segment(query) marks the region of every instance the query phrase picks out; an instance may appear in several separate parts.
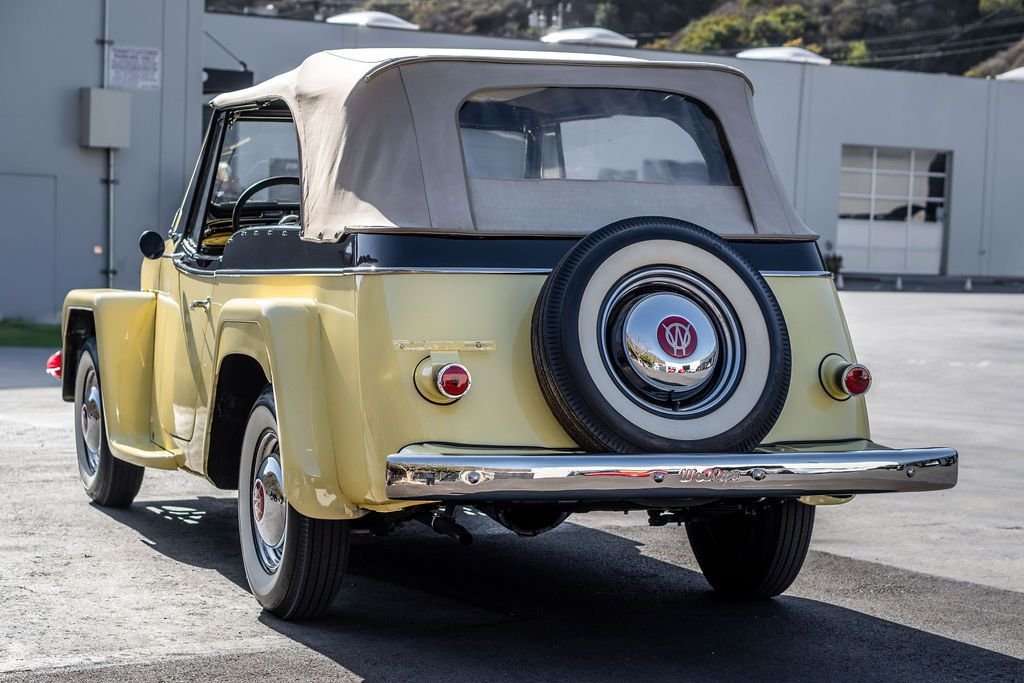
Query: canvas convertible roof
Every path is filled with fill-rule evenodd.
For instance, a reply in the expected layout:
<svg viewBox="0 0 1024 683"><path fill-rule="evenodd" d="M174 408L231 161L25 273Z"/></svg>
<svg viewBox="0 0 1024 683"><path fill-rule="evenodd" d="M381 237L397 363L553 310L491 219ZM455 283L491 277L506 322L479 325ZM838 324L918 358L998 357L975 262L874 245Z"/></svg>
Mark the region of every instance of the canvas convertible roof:
<svg viewBox="0 0 1024 683"><path fill-rule="evenodd" d="M218 96L211 104L218 109L280 101L288 107L297 127L302 168L303 238L316 241L337 241L348 230L396 229L458 233L548 233L585 234L616 220L642 215L662 215L688 220L726 236L805 237L812 234L796 214L770 160L753 117L751 84L742 72L727 66L690 62L658 62L616 56L573 53L474 50L349 49L315 53L295 69L250 88ZM482 90L555 86L648 89L690 96L708 105L720 121L734 158L742 187L683 185L605 180L500 180L466 177L457 121L459 108L468 96Z"/></svg>

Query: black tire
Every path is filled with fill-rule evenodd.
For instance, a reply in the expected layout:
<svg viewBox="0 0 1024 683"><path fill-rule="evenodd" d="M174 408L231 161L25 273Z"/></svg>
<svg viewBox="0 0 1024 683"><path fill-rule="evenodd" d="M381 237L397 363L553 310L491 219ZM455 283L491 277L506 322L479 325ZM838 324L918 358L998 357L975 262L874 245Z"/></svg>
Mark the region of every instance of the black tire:
<svg viewBox="0 0 1024 683"><path fill-rule="evenodd" d="M552 272L539 294L532 321L532 351L538 382L552 412L569 435L584 449L599 452L748 452L757 447L779 417L789 389L791 361L788 331L779 305L761 274L722 238L692 223L666 218L636 218L617 222L590 234L569 251ZM663 400L662 407L645 402L643 380L631 390L628 366L614 357L616 340L615 311L630 310L611 293L638 274L647 279L634 300L651 292L682 292L687 285L671 284L677 280L696 283L702 294L689 302L708 313L708 320L731 320L730 327L715 327L724 359L724 339L729 338L730 370L715 368L706 388L692 393L692 410L675 400L674 392L652 387L650 401Z"/></svg>
<svg viewBox="0 0 1024 683"><path fill-rule="evenodd" d="M257 467L272 457L280 455L266 439L277 439L276 407L272 388L269 384L262 392L252 408L243 439L239 477L238 509L240 538L245 572L252 594L265 609L285 620L303 620L318 617L329 607L339 590L348 556L350 534L348 522L308 518L297 511L283 498L283 474L279 479L280 488L274 487L271 478L258 495L255 486ZM260 523L272 505L279 505L284 519L279 552L266 542L277 540L262 538L254 511L254 501L260 495Z"/></svg>
<svg viewBox="0 0 1024 683"><path fill-rule="evenodd" d="M75 383L75 425L77 457L80 477L87 494L101 507L126 508L131 505L139 491L144 477L144 468L118 459L110 451L105 428L99 372L99 356L94 338L88 338L82 346L77 360Z"/></svg>
<svg viewBox="0 0 1024 683"><path fill-rule="evenodd" d="M805 560L813 528L815 509L792 498L758 508L750 514L739 513L686 522L686 530L692 550L707 581L718 592L728 597L755 599L771 598L785 592L797 577Z"/></svg>

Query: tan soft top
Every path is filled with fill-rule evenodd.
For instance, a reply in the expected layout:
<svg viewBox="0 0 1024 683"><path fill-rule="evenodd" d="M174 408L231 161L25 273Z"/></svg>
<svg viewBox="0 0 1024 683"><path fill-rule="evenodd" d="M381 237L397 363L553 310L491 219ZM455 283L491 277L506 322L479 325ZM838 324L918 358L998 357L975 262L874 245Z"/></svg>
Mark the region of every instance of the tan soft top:
<svg viewBox="0 0 1024 683"><path fill-rule="evenodd" d="M314 54L293 70L246 89L218 96L211 104L219 109L281 100L291 112L297 128L302 168L303 238L316 241L337 241L347 231L395 229L457 233L503 232L584 234L619 219L642 215L660 215L690 220L722 235L804 237L812 234L794 212L765 148L753 116L751 83L742 72L727 66L692 62L656 62L626 57L573 53L480 50L346 49ZM548 86L650 89L687 95L707 104L722 123L743 188L653 184L606 180L497 180L465 177L457 120L458 110L466 97L480 90Z"/></svg>

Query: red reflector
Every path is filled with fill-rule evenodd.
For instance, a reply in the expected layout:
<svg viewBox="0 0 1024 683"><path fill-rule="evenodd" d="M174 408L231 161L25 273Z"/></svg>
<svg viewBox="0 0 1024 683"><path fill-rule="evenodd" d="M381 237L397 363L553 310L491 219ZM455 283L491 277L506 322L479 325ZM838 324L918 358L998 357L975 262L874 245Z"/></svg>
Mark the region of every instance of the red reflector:
<svg viewBox="0 0 1024 683"><path fill-rule="evenodd" d="M439 370L437 374L437 387L441 394L449 398L456 399L462 397L469 389L471 385L471 379L469 371L461 364L454 363L446 365Z"/></svg>
<svg viewBox="0 0 1024 683"><path fill-rule="evenodd" d="M46 363L46 373L58 380L60 380L62 376L62 351L57 351L49 357Z"/></svg>
<svg viewBox="0 0 1024 683"><path fill-rule="evenodd" d="M872 378L870 372L865 366L858 364L852 364L843 372L842 381L844 387L849 394L854 396L863 394L867 392L871 385Z"/></svg>

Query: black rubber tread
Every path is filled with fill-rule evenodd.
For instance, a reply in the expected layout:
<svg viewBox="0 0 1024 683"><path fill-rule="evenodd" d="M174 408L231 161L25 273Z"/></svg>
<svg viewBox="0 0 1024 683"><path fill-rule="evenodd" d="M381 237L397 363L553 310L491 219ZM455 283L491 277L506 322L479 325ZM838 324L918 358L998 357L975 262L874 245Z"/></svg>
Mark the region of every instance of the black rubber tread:
<svg viewBox="0 0 1024 683"><path fill-rule="evenodd" d="M286 545L286 553L292 553L293 557L282 560L282 565L291 564L289 585L282 603L268 610L282 619L295 621L313 619L323 614L333 601L341 586L349 553L350 527L345 521L316 519L305 516L289 506L289 523L294 525L294 529L289 531L289 541ZM272 387L268 385L254 404L254 409L261 404L268 408L276 420L276 407Z"/></svg>
<svg viewBox="0 0 1024 683"><path fill-rule="evenodd" d="M145 472L144 468L117 458L111 453L105 430L101 434L100 456L96 478L92 486L86 486L86 491L92 500L102 507L117 508L127 508L132 504L141 487ZM82 345L76 364L76 397L78 384L82 379L82 358L87 354L95 369L102 398L102 384L99 375L99 356L95 338L89 338ZM76 431L76 448L81 448L80 437Z"/></svg>
<svg viewBox="0 0 1024 683"><path fill-rule="evenodd" d="M531 328L531 347L538 384L553 414L570 437L586 451L633 453L641 452L749 452L756 448L778 420L788 395L791 373L791 349L784 315L772 291L758 271L724 240L700 226L676 219L657 217L640 217L616 222L590 234L570 250L554 269L542 287L533 314ZM575 321L575 311L565 303L567 289L586 285L577 282L581 266L594 250L614 239L624 237L624 233L636 233L630 244L647 239L673 239L694 244L716 256L732 268L747 284L757 299L773 342L771 369L761 396L754 409L741 423L719 436L700 440L680 441L654 436L621 418L612 422L601 416L613 412L596 390L583 375L581 362L573 364L567 356L565 344L574 332L565 327Z"/></svg>
<svg viewBox="0 0 1024 683"><path fill-rule="evenodd" d="M751 516L741 514L696 520L686 523L687 534L694 554L708 583L718 592L729 597L753 599L771 598L784 592L798 576L806 557L813 529L815 507L801 503L793 498L764 506Z"/></svg>
<svg viewBox="0 0 1024 683"><path fill-rule="evenodd" d="M535 372L543 395L557 421L578 446L590 451L602 451L608 449L617 452L626 452L628 447L623 439L616 444L608 444L608 437L603 441L595 437L593 431L597 427L593 424L594 418L588 416L584 413L580 418L560 389L568 380L568 372L564 365L557 362L560 352L547 351L544 341L546 335L539 334L537 330L544 330L547 325L541 312L549 309L548 294L552 280L550 276L543 285L534 308L531 324L531 347ZM553 355L556 359L554 363L550 362Z"/></svg>
<svg viewBox="0 0 1024 683"><path fill-rule="evenodd" d="M283 603L272 612L285 620L306 620L321 616L334 600L342 584L349 540L349 526L343 522L332 520L319 520L302 516L297 533L298 545L292 577L293 582Z"/></svg>

